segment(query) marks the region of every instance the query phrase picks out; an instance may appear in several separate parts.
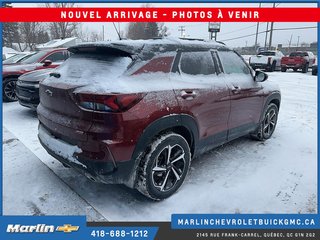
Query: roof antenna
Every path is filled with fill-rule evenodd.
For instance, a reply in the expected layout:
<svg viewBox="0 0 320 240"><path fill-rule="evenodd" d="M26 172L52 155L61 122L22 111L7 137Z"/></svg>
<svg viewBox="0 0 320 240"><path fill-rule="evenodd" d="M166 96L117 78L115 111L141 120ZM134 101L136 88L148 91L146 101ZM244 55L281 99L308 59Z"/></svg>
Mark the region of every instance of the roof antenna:
<svg viewBox="0 0 320 240"><path fill-rule="evenodd" d="M115 29L119 38L119 40L122 40L120 34L120 33L117 28L114 22L112 22Z"/></svg>

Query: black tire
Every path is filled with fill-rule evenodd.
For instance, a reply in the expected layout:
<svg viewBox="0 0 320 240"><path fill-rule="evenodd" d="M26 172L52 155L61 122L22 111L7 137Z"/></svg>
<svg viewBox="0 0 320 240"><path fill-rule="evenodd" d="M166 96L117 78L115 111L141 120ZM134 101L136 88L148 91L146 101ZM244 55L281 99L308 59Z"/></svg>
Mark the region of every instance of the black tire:
<svg viewBox="0 0 320 240"><path fill-rule="evenodd" d="M312 70L312 75L317 75L317 70L318 69L314 68Z"/></svg>
<svg viewBox="0 0 320 240"><path fill-rule="evenodd" d="M302 68L302 73L307 73L308 72L308 68L309 64L307 62Z"/></svg>
<svg viewBox="0 0 320 240"><path fill-rule="evenodd" d="M3 101L6 102L13 102L18 100L16 94L16 85L17 79L15 78L8 78L3 80Z"/></svg>
<svg viewBox="0 0 320 240"><path fill-rule="evenodd" d="M161 200L169 197L179 189L184 181L190 166L191 158L190 148L185 138L178 134L170 132L163 135L154 140L148 148L147 148L149 152L145 154L139 165L138 176L136 187L136 189L144 195L154 200Z"/></svg>
<svg viewBox="0 0 320 240"><path fill-rule="evenodd" d="M296 72L298 71L298 68L293 68L293 71Z"/></svg>
<svg viewBox="0 0 320 240"><path fill-rule="evenodd" d="M256 140L263 141L269 139L272 135L276 127L278 116L278 108L275 104L271 103L270 103L264 112L262 121L260 122L259 126L255 132L251 134L251 137Z"/></svg>
<svg viewBox="0 0 320 240"><path fill-rule="evenodd" d="M281 67L281 72L286 72L287 70L287 68L285 67Z"/></svg>

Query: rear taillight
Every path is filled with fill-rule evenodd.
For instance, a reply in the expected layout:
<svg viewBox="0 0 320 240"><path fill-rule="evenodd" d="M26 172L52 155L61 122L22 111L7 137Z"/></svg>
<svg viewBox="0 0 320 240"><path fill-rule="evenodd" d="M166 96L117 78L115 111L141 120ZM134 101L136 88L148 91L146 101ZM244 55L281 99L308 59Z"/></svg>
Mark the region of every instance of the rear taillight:
<svg viewBox="0 0 320 240"><path fill-rule="evenodd" d="M111 112L121 112L125 111L129 109L139 102L145 95L140 93L134 94L118 94L102 95L98 95L82 93L77 93L76 96L79 105L83 108L96 111Z"/></svg>

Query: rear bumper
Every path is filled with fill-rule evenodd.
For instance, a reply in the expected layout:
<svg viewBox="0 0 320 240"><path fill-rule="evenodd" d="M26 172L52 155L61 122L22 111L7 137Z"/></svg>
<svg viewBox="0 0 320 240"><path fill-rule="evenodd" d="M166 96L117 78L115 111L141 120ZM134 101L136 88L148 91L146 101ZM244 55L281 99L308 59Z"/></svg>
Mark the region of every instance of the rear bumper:
<svg viewBox="0 0 320 240"><path fill-rule="evenodd" d="M109 158L110 161L105 161L90 159L88 159L88 152L82 149L77 146L63 140L55 136L47 129L40 123L38 137L42 145L47 151L51 155L62 163L71 167L77 170L84 175L90 179L94 181L99 182L110 184L125 184L129 186L133 186L132 178L131 178L134 167L134 161L130 160L121 162L116 162L112 159L112 155L110 152L106 154Z"/></svg>
<svg viewBox="0 0 320 240"><path fill-rule="evenodd" d="M299 63L300 64L281 64L281 68L297 68L298 69L303 67L303 65Z"/></svg>

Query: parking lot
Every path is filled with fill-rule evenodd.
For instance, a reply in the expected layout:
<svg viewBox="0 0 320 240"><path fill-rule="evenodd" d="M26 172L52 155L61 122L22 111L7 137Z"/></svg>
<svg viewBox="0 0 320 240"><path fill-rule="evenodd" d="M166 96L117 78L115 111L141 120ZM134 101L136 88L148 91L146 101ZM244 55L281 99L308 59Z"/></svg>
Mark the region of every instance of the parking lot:
<svg viewBox="0 0 320 240"><path fill-rule="evenodd" d="M72 169L65 168L42 148L37 138L37 117L35 112L21 106L16 102L3 104L3 162L4 182L3 197L4 215L62 215L81 215L86 214L93 220L106 219L110 221L144 221L169 220L172 213L316 213L317 209L317 76L290 71L285 73L277 72L269 73L269 81L279 84L282 94L282 99L277 128L272 138L265 142L257 142L245 137L234 141L209 152L197 158L193 162L185 183L179 191L170 198L160 202L154 202L147 199L135 191L119 185L105 185L92 182Z"/></svg>

